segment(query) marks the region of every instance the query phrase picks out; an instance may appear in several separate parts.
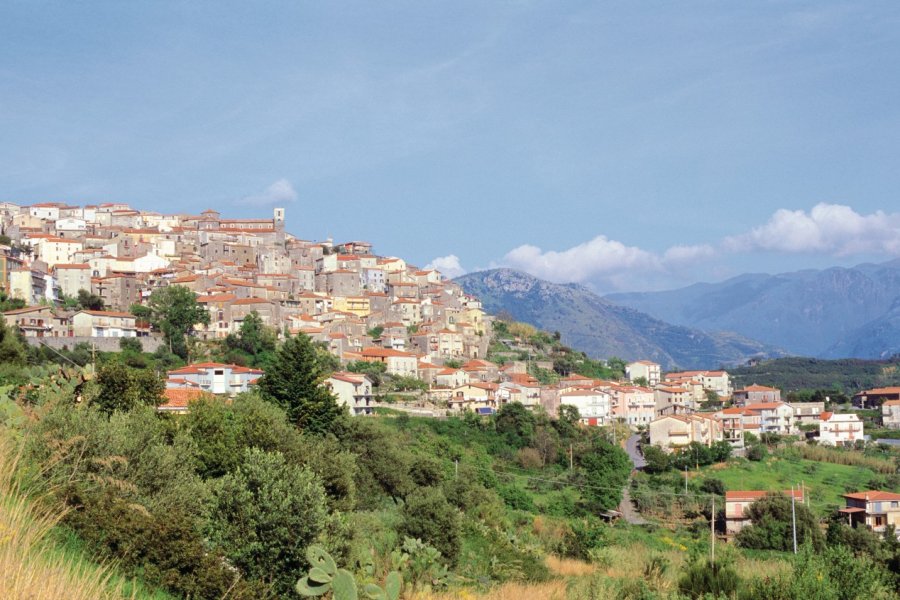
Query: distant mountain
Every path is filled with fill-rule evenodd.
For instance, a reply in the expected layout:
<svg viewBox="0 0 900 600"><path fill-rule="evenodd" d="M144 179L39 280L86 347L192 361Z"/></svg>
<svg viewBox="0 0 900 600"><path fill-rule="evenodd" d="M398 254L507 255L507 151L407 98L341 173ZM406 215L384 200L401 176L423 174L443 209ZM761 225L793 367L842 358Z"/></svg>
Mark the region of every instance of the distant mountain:
<svg viewBox="0 0 900 600"><path fill-rule="evenodd" d="M493 314L507 312L514 318L551 332L559 330L563 342L598 358L617 356L627 360L651 359L667 368L715 368L721 365L745 362L750 357L779 356L784 354L773 348L732 333L709 333L681 326L674 326L635 310L611 303L582 286L573 284L553 284L524 273L508 269L497 269L464 275L456 280L466 291L479 297L487 311Z"/></svg>
<svg viewBox="0 0 900 600"><path fill-rule="evenodd" d="M728 330L784 349L794 354L827 357L881 358L897 351L900 328L900 260L879 264L864 264L849 268L831 268L823 270L807 270L776 275L745 274L717 284L697 284L680 289L662 292L613 294L604 297L609 301L636 309L668 322L709 331Z"/></svg>

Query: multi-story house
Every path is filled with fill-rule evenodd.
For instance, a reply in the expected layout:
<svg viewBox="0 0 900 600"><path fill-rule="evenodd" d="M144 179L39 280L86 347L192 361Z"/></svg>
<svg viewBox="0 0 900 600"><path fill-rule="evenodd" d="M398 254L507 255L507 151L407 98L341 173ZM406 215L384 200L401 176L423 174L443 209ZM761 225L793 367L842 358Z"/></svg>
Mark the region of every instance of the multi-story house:
<svg viewBox="0 0 900 600"><path fill-rule="evenodd" d="M588 425L605 425L610 422L611 412L611 398L608 392L601 390L576 390L558 394L561 405L574 406L578 411L582 423Z"/></svg>
<svg viewBox="0 0 900 600"><path fill-rule="evenodd" d="M888 400L883 402L882 407L882 423L886 428L893 429L900 429L900 400Z"/></svg>
<svg viewBox="0 0 900 600"><path fill-rule="evenodd" d="M138 331L135 317L129 313L109 311L81 310L74 314L71 319L74 336L83 337L138 337Z"/></svg>
<svg viewBox="0 0 900 600"><path fill-rule="evenodd" d="M824 410L825 402L794 402L788 404L794 410L794 423L795 429L799 429L801 425L809 425L818 424L821 414Z"/></svg>
<svg viewBox="0 0 900 600"><path fill-rule="evenodd" d="M710 414L696 413L694 414L668 415L656 418L649 425L650 443L661 448L668 453L687 446L694 441L709 446L718 441L722 440L722 431L720 423Z"/></svg>
<svg viewBox="0 0 900 600"><path fill-rule="evenodd" d="M253 384L263 375L263 371L231 364L209 362L188 365L182 368L167 372L166 389L197 389L214 394L222 394L231 395L248 391Z"/></svg>
<svg viewBox="0 0 900 600"><path fill-rule="evenodd" d="M891 400L900 400L900 386L876 388L859 392L853 396L853 404L861 408L872 408L878 405L878 403Z"/></svg>
<svg viewBox="0 0 900 600"><path fill-rule="evenodd" d="M89 264L58 264L52 269L62 294L68 297L76 297L80 290L91 291L91 273Z"/></svg>
<svg viewBox="0 0 900 600"><path fill-rule="evenodd" d="M367 415L374 414L372 390L372 380L366 375L347 372L335 372L325 381L325 385L329 387L336 397L339 404L347 408L352 416Z"/></svg>
<svg viewBox="0 0 900 600"><path fill-rule="evenodd" d="M736 406L745 406L750 404L769 403L781 402L781 394L779 389L754 384L733 392L733 401Z"/></svg>
<svg viewBox="0 0 900 600"><path fill-rule="evenodd" d="M141 284L134 274L112 273L104 277L91 278L90 291L102 299L105 307L121 310L128 310L133 304L141 302Z"/></svg>
<svg viewBox="0 0 900 600"><path fill-rule="evenodd" d="M499 408L497 394L499 385L492 383L474 382L452 389L447 405L452 412L473 411L479 414L491 414Z"/></svg>
<svg viewBox="0 0 900 600"><path fill-rule="evenodd" d="M6 324L11 327L16 326L25 337L53 337L53 322L54 314L51 308L46 306L33 306L20 309L7 311L3 313Z"/></svg>
<svg viewBox="0 0 900 600"><path fill-rule="evenodd" d="M661 367L659 364L645 360L639 360L626 365L626 377L633 383L639 379L644 379L646 385L650 387L656 386L660 382L661 376Z"/></svg>
<svg viewBox="0 0 900 600"><path fill-rule="evenodd" d="M752 523L747 510L751 505L769 494L771 492L752 490L735 490L726 492L725 501L726 535L733 536ZM784 491L783 494L789 497L793 496L796 503L801 503L805 500L802 489Z"/></svg>
<svg viewBox="0 0 900 600"><path fill-rule="evenodd" d="M736 447L740 448L744 446L745 438L745 433L751 433L758 436L760 432L761 416L760 412L741 407L732 407L730 408L721 410L715 413L716 417L722 425L723 439Z"/></svg>
<svg viewBox="0 0 900 600"><path fill-rule="evenodd" d="M823 412L820 417L819 438L820 443L825 445L844 446L852 445L858 440L864 440L864 425L856 413L843 413Z"/></svg>
<svg viewBox="0 0 900 600"><path fill-rule="evenodd" d="M678 387L663 385L658 385L654 390L655 403L657 415L687 414L695 411L695 401L693 392L690 388L679 386Z"/></svg>
<svg viewBox="0 0 900 600"><path fill-rule="evenodd" d="M889 525L894 526L896 535L900 536L900 494L884 491L872 490L868 491L844 494L846 508L838 510L840 514L846 516L849 524L854 527L862 525L875 532L883 534Z"/></svg>
<svg viewBox="0 0 900 600"><path fill-rule="evenodd" d="M789 435L795 431L794 414L794 410L790 405L780 402L767 402L765 403L757 403L747 404L742 407L760 414L760 427L759 432L763 434L768 433L772 433L782 435Z"/></svg>
<svg viewBox="0 0 900 600"><path fill-rule="evenodd" d="M623 421L634 429L641 426L646 427L656 416L656 405L653 390L637 386L613 386L609 388L612 396L614 418Z"/></svg>
<svg viewBox="0 0 900 600"><path fill-rule="evenodd" d="M371 362L380 362L386 364L386 371L388 374L408 377L416 377L417 373L418 357L414 354L395 350L387 348L369 347L363 349L357 356L356 353L345 353L345 357L349 357L353 360L359 359Z"/></svg>

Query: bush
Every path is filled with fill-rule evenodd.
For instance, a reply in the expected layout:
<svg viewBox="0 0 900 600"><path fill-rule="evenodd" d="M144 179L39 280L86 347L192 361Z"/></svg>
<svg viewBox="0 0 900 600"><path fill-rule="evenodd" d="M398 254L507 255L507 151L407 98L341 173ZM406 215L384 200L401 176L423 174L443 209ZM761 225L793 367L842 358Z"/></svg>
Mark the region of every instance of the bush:
<svg viewBox="0 0 900 600"><path fill-rule="evenodd" d="M739 545L746 548L788 551L793 549L792 500L785 494L775 492L768 495L748 506L747 513L753 524L742 529L735 539ZM825 545L817 520L809 508L801 503L796 503L794 510L796 514L796 529L798 546L809 542L817 551Z"/></svg>
<svg viewBox="0 0 900 600"><path fill-rule="evenodd" d="M725 495L726 490L724 482L719 479L713 478L707 478L702 482L700 489L703 492L723 496Z"/></svg>
<svg viewBox="0 0 900 600"><path fill-rule="evenodd" d="M659 447L652 445L646 445L642 447L642 452L646 462L645 471L652 474L658 474L667 471L670 467L670 458L668 454Z"/></svg>
<svg viewBox="0 0 900 600"><path fill-rule="evenodd" d="M543 460L540 453L534 448L526 447L528 448L522 448L517 451L516 458L520 466L526 469L540 469L543 465Z"/></svg>
<svg viewBox="0 0 900 600"><path fill-rule="evenodd" d="M761 444L756 444L749 447L747 451L747 456L748 460L754 461L758 462L764 460L768 454L768 452L765 446Z"/></svg>
<svg viewBox="0 0 900 600"><path fill-rule="evenodd" d="M716 598L720 597L730 597L734 595L741 583L739 576L732 566L726 560L713 563L707 560L695 560L688 564L678 583L678 588L681 593L693 598L703 598L709 595Z"/></svg>
<svg viewBox="0 0 900 600"><path fill-rule="evenodd" d="M455 565L461 548L460 518L458 510L449 504L442 491L437 488L418 488L408 496L402 511L403 521L400 534L413 538L419 539L436 548L450 565Z"/></svg>
<svg viewBox="0 0 900 600"><path fill-rule="evenodd" d="M299 572L307 566L305 550L327 527L331 519L328 515L324 490L319 479L308 469L287 464L280 453L269 453L256 449L244 451L241 464L234 473L227 474L213 485L214 499L207 530L211 540L246 577L253 580L270 582L275 593L284 595L293 594L293 585Z"/></svg>

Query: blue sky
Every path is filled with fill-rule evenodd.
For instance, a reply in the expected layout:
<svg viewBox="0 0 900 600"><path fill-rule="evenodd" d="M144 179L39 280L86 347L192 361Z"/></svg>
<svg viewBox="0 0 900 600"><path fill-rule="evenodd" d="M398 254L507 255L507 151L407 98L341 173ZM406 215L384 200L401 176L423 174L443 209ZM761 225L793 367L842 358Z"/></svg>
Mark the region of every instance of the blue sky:
<svg viewBox="0 0 900 600"><path fill-rule="evenodd" d="M601 291L663 288L750 271L765 272L883 260L900 257L900 68L900 2L803 2L257 2L8 2L0 5L0 198L21 203L126 201L141 209L196 212L212 206L234 215L256 215L285 204L289 230L303 238L370 239L378 251L455 270L510 265L556 281L581 281Z"/></svg>

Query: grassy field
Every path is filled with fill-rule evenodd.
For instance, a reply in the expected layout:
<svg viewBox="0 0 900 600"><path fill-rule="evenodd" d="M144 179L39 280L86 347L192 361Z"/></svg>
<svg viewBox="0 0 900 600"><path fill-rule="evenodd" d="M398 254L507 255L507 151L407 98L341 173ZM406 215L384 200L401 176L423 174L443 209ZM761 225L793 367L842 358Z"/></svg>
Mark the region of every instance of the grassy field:
<svg viewBox="0 0 900 600"><path fill-rule="evenodd" d="M775 456L771 456L762 461L754 462L739 459L703 468L699 473L691 473L690 477L712 477L722 480L728 490L760 490L773 491L790 489L791 485L804 484L807 490L811 506L821 512L845 505L841 495L848 492L870 489L870 482L879 477L872 469L800 459L788 459Z"/></svg>

